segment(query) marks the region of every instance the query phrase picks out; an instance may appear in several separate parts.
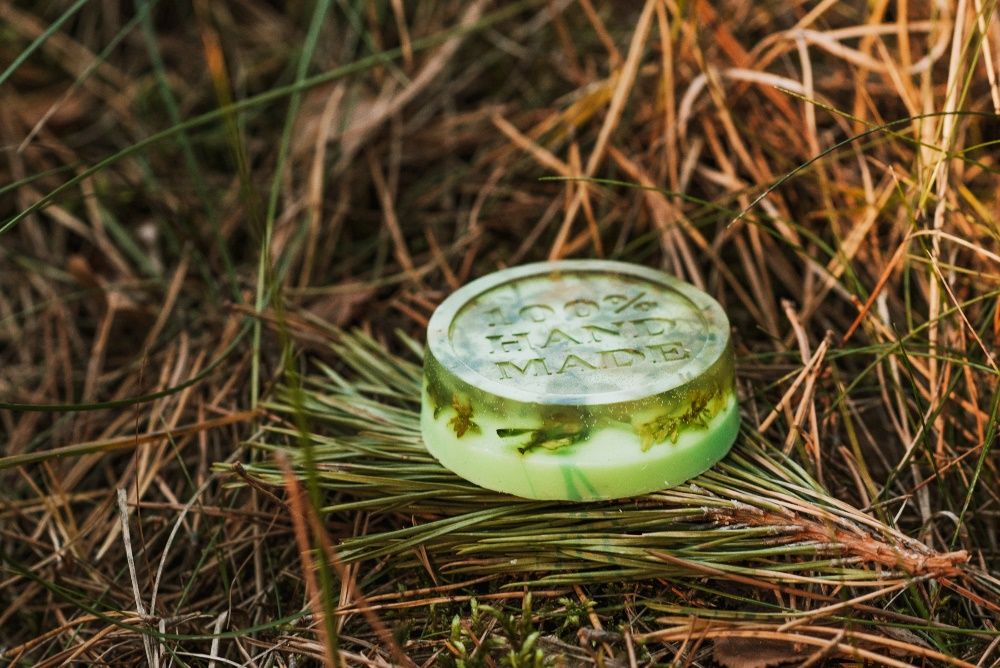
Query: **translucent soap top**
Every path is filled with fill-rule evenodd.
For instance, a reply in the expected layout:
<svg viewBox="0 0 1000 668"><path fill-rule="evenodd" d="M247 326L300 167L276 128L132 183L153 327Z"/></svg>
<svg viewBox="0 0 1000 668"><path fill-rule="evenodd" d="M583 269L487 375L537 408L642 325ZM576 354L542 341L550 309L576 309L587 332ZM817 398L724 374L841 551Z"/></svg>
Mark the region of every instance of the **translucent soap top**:
<svg viewBox="0 0 1000 668"><path fill-rule="evenodd" d="M694 287L658 271L639 266L611 261L567 261L531 264L500 271L473 282L448 297L434 313L428 327L428 346L442 372L498 399L557 406L612 404L640 400L686 386L719 365L729 345L729 324L718 302Z"/></svg>

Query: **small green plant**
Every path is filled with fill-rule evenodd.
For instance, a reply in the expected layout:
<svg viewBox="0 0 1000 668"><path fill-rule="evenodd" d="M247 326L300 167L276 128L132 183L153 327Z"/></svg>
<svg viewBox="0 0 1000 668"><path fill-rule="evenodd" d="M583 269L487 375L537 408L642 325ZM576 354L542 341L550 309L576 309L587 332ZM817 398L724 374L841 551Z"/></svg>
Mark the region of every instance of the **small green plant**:
<svg viewBox="0 0 1000 668"><path fill-rule="evenodd" d="M531 594L527 593L523 598L520 613L510 613L489 605L480 604L475 598L470 601L471 612L467 620L458 615L453 616L447 648L451 654L442 658L440 665L455 668L475 668L499 665L511 668L541 668L551 664L538 644L541 633L535 626L533 619Z"/></svg>

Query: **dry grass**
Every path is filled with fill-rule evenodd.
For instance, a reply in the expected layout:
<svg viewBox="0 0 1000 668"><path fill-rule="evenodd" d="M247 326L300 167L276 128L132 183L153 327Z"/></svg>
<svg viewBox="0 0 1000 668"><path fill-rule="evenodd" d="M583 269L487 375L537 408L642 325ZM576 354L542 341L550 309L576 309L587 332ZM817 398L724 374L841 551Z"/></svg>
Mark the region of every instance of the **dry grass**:
<svg viewBox="0 0 1000 668"><path fill-rule="evenodd" d="M862 661L885 665L1000 665L1000 459L997 452L1000 299L998 163L1000 28L994 0L787 3L566 0L318 3L278 9L267 3L0 2L0 509L0 661L15 665L283 665L342 660L351 665L775 665ZM735 327L745 428L735 455L693 485L627 502L579 506L520 502L478 490L442 470L422 450L413 424L419 345L428 316L448 291L499 266L567 256L610 257L660 267L708 290L724 304Z"/></svg>

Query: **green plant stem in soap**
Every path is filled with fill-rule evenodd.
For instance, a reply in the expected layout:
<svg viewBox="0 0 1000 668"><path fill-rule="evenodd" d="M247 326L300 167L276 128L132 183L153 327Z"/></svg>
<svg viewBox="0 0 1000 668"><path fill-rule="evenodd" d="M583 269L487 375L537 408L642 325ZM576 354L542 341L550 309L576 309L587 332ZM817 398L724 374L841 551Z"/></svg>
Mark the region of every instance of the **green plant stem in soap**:
<svg viewBox="0 0 1000 668"><path fill-rule="evenodd" d="M563 261L527 265L497 272L465 286L442 303L430 321L425 361L422 430L427 447L447 468L484 487L529 498L591 500L632 496L676 485L705 470L728 453L739 427L728 320L716 301L696 288L653 269L610 261Z"/></svg>

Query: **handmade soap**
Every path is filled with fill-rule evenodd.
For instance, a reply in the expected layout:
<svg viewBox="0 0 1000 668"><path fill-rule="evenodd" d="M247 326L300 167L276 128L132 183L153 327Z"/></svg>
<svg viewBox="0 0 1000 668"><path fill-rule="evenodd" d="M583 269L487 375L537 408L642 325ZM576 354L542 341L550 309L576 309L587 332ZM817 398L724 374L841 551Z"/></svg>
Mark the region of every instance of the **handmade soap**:
<svg viewBox="0 0 1000 668"><path fill-rule="evenodd" d="M717 301L691 285L651 268L611 261L569 260L517 266L479 278L452 294L436 309L429 323L425 356L421 424L426 447L445 467L482 487L534 499L596 500L633 496L676 485L706 470L729 452L740 423L734 387L734 363L727 318Z"/></svg>

